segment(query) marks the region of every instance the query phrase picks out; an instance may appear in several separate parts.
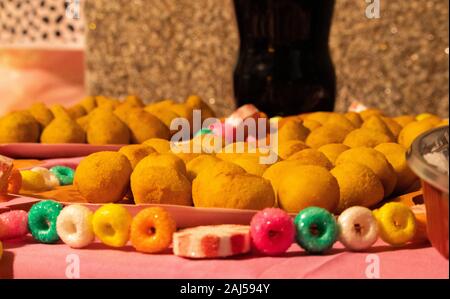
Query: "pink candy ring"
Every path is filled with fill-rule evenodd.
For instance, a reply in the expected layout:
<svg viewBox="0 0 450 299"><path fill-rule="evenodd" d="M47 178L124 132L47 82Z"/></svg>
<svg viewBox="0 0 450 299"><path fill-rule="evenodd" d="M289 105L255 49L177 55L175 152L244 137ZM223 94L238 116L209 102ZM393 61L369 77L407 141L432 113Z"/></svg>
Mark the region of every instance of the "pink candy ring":
<svg viewBox="0 0 450 299"><path fill-rule="evenodd" d="M376 241L378 237L378 227L377 222L370 209L359 206L355 206L345 210L337 219L340 231L339 241L347 248L351 250L358 251L364 250L370 248Z"/></svg>
<svg viewBox="0 0 450 299"><path fill-rule="evenodd" d="M283 253L294 243L295 233L294 221L287 213L280 209L274 208L267 208L257 213L252 219L250 227L251 236L254 247L263 253L270 255L278 255Z"/></svg>
<svg viewBox="0 0 450 299"><path fill-rule="evenodd" d="M0 214L0 240L3 240L17 238L25 236L28 232L28 213L24 211L20 210L15 210Z"/></svg>

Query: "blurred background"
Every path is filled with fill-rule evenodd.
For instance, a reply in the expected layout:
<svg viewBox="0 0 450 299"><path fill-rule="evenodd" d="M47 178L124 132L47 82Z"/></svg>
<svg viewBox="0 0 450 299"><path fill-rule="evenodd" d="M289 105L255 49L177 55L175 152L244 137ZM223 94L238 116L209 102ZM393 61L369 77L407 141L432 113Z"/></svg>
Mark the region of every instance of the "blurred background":
<svg viewBox="0 0 450 299"><path fill-rule="evenodd" d="M88 95L99 95L122 97L129 94L138 95L147 102L170 98L180 102L189 94L200 94L220 116L228 114L236 108L234 84L236 66L242 63L242 50L239 57L241 41L234 0L5 0L0 0L0 114L16 109L26 108L33 102L60 103L71 104ZM354 100L368 106L383 109L388 114L420 113L426 111L448 118L449 90L448 1L436 0L379 0L379 16L367 14L368 9L373 9L371 1L335 0L329 32L329 47L336 77L335 90L330 91L337 111L345 111ZM298 24L293 22L282 25L285 32L303 32ZM319 3L313 10L305 10L304 20L322 10ZM250 5L245 12L250 15L257 12ZM283 0L282 3L295 2L300 3L308 0ZM308 101L292 97L287 92L290 101ZM327 21L324 17L318 17L314 22ZM269 6L273 0L264 0ZM268 83L273 78L266 75Z"/></svg>

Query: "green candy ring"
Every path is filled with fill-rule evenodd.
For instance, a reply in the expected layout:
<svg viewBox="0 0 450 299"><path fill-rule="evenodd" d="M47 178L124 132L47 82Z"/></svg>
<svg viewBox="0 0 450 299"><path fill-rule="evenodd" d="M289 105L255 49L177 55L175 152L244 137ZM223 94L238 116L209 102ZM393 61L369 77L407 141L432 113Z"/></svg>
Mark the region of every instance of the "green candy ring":
<svg viewBox="0 0 450 299"><path fill-rule="evenodd" d="M213 131L212 130L207 128L204 128L200 130L194 135L194 137L206 135L213 134Z"/></svg>
<svg viewBox="0 0 450 299"><path fill-rule="evenodd" d="M310 207L301 211L296 217L294 222L297 231L296 240L299 245L308 252L316 254L321 253L331 248L336 241L338 236L338 227L334 216L325 209L317 207Z"/></svg>
<svg viewBox="0 0 450 299"><path fill-rule="evenodd" d="M71 168L63 166L55 166L50 169L50 170L57 178L60 183L61 187L62 186L72 185L74 180L75 171Z"/></svg>
<svg viewBox="0 0 450 299"><path fill-rule="evenodd" d="M45 200L40 202L33 205L28 214L28 226L31 233L35 240L39 242L49 244L57 242L59 239L56 227L57 219L63 207L61 204L54 201L49 200Z"/></svg>

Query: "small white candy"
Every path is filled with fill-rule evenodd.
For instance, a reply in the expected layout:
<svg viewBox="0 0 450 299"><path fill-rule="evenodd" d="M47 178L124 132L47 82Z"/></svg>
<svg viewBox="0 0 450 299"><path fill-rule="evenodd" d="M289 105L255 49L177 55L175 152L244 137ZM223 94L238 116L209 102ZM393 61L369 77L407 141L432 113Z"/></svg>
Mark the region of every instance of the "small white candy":
<svg viewBox="0 0 450 299"><path fill-rule="evenodd" d="M40 173L44 178L46 185L49 189L52 189L56 187L60 186L59 180L57 178L49 169L42 167L35 167L30 170L37 173Z"/></svg>
<svg viewBox="0 0 450 299"><path fill-rule="evenodd" d="M73 248L82 248L87 246L92 243L95 238L92 221L93 214L91 210L83 205L68 205L61 211L57 219L57 224L56 226L58 235L64 243Z"/></svg>
<svg viewBox="0 0 450 299"><path fill-rule="evenodd" d="M351 250L358 251L368 249L375 243L378 238L378 227L377 222L370 209L359 206L355 206L345 210L337 219L340 231L339 241L347 248Z"/></svg>

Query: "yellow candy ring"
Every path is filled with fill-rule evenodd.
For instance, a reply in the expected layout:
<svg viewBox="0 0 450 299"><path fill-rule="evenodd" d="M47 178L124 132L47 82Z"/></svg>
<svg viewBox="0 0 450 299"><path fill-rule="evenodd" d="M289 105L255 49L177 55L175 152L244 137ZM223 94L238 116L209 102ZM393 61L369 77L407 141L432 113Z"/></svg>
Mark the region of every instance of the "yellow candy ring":
<svg viewBox="0 0 450 299"><path fill-rule="evenodd" d="M93 220L93 228L95 235L99 238L102 243L112 247L122 247L129 241L130 228L132 220L132 217L128 211L123 206L116 204L106 204L100 208L94 213Z"/></svg>
<svg viewBox="0 0 450 299"><path fill-rule="evenodd" d="M378 222L379 230L379 234L383 241L394 246L400 246L405 244L414 238L416 231L416 222L414 214L409 207L402 203L392 202L384 205L378 210L374 211L374 215Z"/></svg>
<svg viewBox="0 0 450 299"><path fill-rule="evenodd" d="M45 180L42 174L34 172L30 170L26 170L20 172L22 179L22 184L21 188L23 191L34 192L42 192L47 190L48 188L45 182Z"/></svg>

